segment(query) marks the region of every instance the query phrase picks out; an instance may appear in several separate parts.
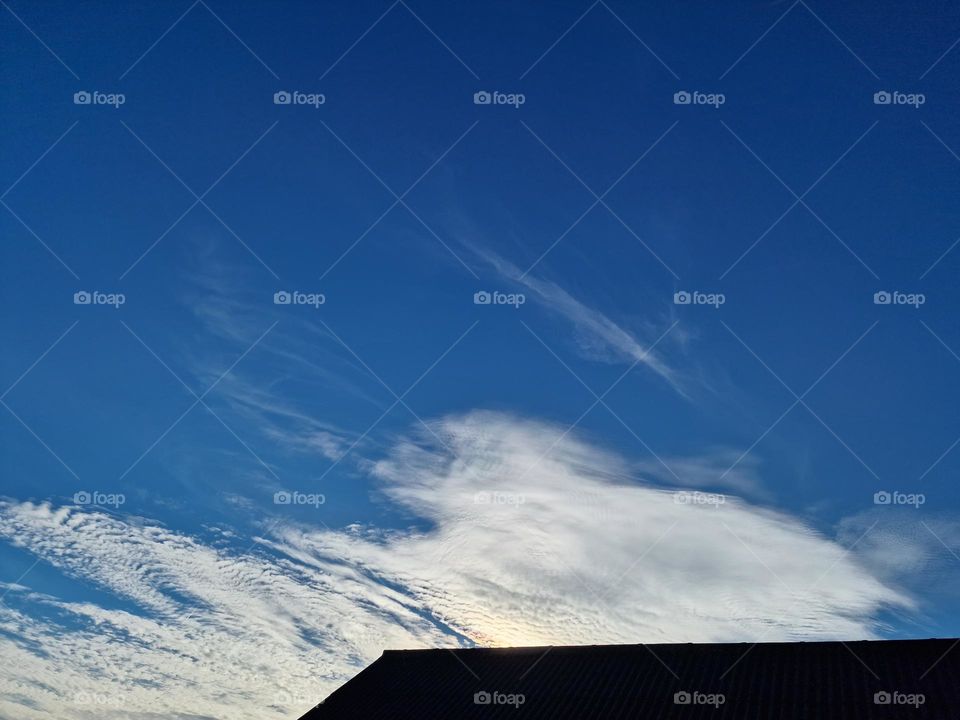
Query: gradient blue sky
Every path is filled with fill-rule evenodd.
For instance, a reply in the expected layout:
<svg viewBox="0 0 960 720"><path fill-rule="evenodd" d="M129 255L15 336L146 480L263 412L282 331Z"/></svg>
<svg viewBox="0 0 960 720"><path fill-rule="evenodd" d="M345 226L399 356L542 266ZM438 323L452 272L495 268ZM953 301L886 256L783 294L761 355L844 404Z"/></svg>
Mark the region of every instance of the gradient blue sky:
<svg viewBox="0 0 960 720"><path fill-rule="evenodd" d="M3 3L2 312L2 618L4 717L285 717L303 711L389 646L957 636L960 554L960 328L957 324L960 220L960 10L952 3L705 3L668 7L653 3L240 3L201 0L195 3ZM73 304L76 291L123 293L122 307ZM280 90L325 94L321 107L273 104ZM276 291L323 293L321 307L274 304ZM74 104L76 91L124 94L121 107ZM521 307L474 304L477 291L524 294ZM474 104L481 90L524 94L523 106ZM923 106L874 104L877 91L924 94ZM721 307L674 304L679 291L723 294ZM674 104L682 90L724 94L722 106ZM879 291L923 294L923 306L874 304ZM322 506L275 504L279 491L324 495ZM921 506L874 504L882 491L924 495ZM120 506L77 502L77 492L125 496ZM678 489L715 504L678 503Z"/></svg>

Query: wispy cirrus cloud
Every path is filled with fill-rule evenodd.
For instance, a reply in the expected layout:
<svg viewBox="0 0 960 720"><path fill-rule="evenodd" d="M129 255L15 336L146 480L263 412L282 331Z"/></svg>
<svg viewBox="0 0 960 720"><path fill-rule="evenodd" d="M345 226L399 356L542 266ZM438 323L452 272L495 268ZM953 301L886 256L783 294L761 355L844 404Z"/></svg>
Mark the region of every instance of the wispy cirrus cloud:
<svg viewBox="0 0 960 720"><path fill-rule="evenodd" d="M656 483L689 488L727 489L744 496L769 498L769 491L763 484L760 472L760 463L757 458L728 448L717 447L693 457L667 456L636 461L631 464L631 472Z"/></svg>
<svg viewBox="0 0 960 720"><path fill-rule="evenodd" d="M318 416L315 406L303 401L305 397L330 396L361 406L368 405L382 409L384 399L376 397L377 382L322 321L273 302L273 294L264 290L252 292L241 269L216 261L209 250L202 270L190 275L190 289L182 297L202 329L187 351L189 372L206 388L215 383L217 389L208 400L272 443L275 450L307 456L314 455L336 462L355 439L355 433ZM235 365L238 356L268 330L250 357Z"/></svg>
<svg viewBox="0 0 960 720"><path fill-rule="evenodd" d="M527 290L537 302L548 310L562 317L573 325L580 350L591 357L611 361L636 363L644 365L660 377L682 396L687 396L688 381L677 367L668 361L662 348L655 346L658 340L670 330L670 323L665 323L655 332L652 321L647 328L649 337L642 340L604 314L577 299L558 284L523 272L512 263L489 249L465 243L475 254L491 266L502 278Z"/></svg>

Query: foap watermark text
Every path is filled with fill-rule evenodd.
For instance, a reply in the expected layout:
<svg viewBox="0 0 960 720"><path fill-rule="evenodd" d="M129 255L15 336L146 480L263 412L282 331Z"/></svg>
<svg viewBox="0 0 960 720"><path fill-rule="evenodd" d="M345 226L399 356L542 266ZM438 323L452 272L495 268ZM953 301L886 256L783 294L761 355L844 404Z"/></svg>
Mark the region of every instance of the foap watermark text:
<svg viewBox="0 0 960 720"><path fill-rule="evenodd" d="M74 503L78 505L86 505L110 507L116 508L125 503L125 495L122 493L107 493L96 490L91 492L83 490L74 493L73 498Z"/></svg>
<svg viewBox="0 0 960 720"><path fill-rule="evenodd" d="M474 504L520 506L525 503L525 498L524 494L499 491L485 491L476 493L474 500Z"/></svg>
<svg viewBox="0 0 960 720"><path fill-rule="evenodd" d="M511 306L517 309L526 302L526 296L522 293L506 293L498 291L479 291L474 293L473 300L474 304L479 305L504 305Z"/></svg>
<svg viewBox="0 0 960 720"><path fill-rule="evenodd" d="M898 91L889 91L883 90L874 93L873 98L874 105L906 105L917 109L927 101L923 93L905 93Z"/></svg>
<svg viewBox="0 0 960 720"><path fill-rule="evenodd" d="M74 93L73 98L74 105L106 105L111 106L117 109L125 103L125 95L121 93L107 93L96 91L79 91Z"/></svg>
<svg viewBox="0 0 960 720"><path fill-rule="evenodd" d="M473 697L474 704L479 705L508 705L518 709L525 701L525 695L518 693L506 693L495 691L491 692L485 691L478 691Z"/></svg>
<svg viewBox="0 0 960 720"><path fill-rule="evenodd" d="M320 493L306 493L295 490L291 491L284 490L274 493L273 500L274 504L279 505L304 505L316 507L325 504L325 495Z"/></svg>
<svg viewBox="0 0 960 720"><path fill-rule="evenodd" d="M696 491L678 491L674 493L674 503L684 505L710 505L716 507L725 504L726 500L725 495L716 493L707 493Z"/></svg>
<svg viewBox="0 0 960 720"><path fill-rule="evenodd" d="M127 301L124 293L106 293L95 290L93 291L78 291L73 294L73 303L76 305L102 305L111 306L117 309Z"/></svg>
<svg viewBox="0 0 960 720"><path fill-rule="evenodd" d="M708 305L717 309L725 303L726 299L724 293L706 293L698 291L678 291L674 293L673 302L677 305Z"/></svg>
<svg viewBox="0 0 960 720"><path fill-rule="evenodd" d="M273 94L273 103L276 105L304 105L311 106L317 109L326 102L325 94L319 93L306 93L296 90L292 91L278 91Z"/></svg>
<svg viewBox="0 0 960 720"><path fill-rule="evenodd" d="M517 109L525 103L525 95L521 93L505 93L497 91L476 91L473 96L473 101L475 105L506 105L511 106Z"/></svg>
<svg viewBox="0 0 960 720"><path fill-rule="evenodd" d="M98 706L115 709L121 708L123 704L121 696L113 694L96 692L85 691L81 690L73 693L73 701L75 704L89 706Z"/></svg>
<svg viewBox="0 0 960 720"><path fill-rule="evenodd" d="M326 300L325 295L321 293L306 293L299 291L278 291L274 293L273 300L274 304L279 305L305 305L317 308L321 305L325 304Z"/></svg>
<svg viewBox="0 0 960 720"><path fill-rule="evenodd" d="M909 705L917 708L925 703L925 695L921 693L906 693L895 690L893 691L879 691L874 694L873 699L875 705Z"/></svg>
<svg viewBox="0 0 960 720"><path fill-rule="evenodd" d="M716 708L725 703L725 695L720 693L705 693L698 691L679 691L674 694L674 704L679 705L711 705Z"/></svg>
<svg viewBox="0 0 960 720"><path fill-rule="evenodd" d="M673 93L673 103L676 105L706 105L714 107L716 109L725 103L726 99L724 93L705 93L698 91L689 91L684 90Z"/></svg>
<svg viewBox="0 0 960 720"><path fill-rule="evenodd" d="M873 300L874 304L879 305L904 305L913 307L916 309L925 304L926 300L925 294L921 293L907 293L896 291L878 291L874 293Z"/></svg>
<svg viewBox="0 0 960 720"><path fill-rule="evenodd" d="M922 493L904 493L896 490L892 491L881 490L874 494L874 504L881 505L912 506L918 508L926 502L926 496Z"/></svg>

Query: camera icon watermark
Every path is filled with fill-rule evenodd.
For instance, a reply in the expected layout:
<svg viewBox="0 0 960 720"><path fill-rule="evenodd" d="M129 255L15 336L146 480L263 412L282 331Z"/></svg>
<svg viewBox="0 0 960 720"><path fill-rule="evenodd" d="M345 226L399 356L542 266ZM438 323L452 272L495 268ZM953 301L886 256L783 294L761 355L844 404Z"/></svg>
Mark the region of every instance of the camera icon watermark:
<svg viewBox="0 0 960 720"><path fill-rule="evenodd" d="M717 309L727 301L723 293L705 293L698 291L676 291L673 296L673 302L677 305L706 305L711 306Z"/></svg>
<svg viewBox="0 0 960 720"><path fill-rule="evenodd" d="M98 91L78 91L73 94L73 103L76 105L104 105L111 106L117 109L126 102L125 94L120 93L105 93Z"/></svg>
<svg viewBox="0 0 960 720"><path fill-rule="evenodd" d="M519 93L505 93L497 91L484 91L476 91L473 96L473 103L476 105L504 105L511 106L517 109L526 102L525 94Z"/></svg>
<svg viewBox="0 0 960 720"><path fill-rule="evenodd" d="M705 93L698 91L690 91L682 90L674 93L672 102L676 105L704 105L711 106L717 109L727 101L723 93Z"/></svg>
<svg viewBox="0 0 960 720"><path fill-rule="evenodd" d="M875 505L912 506L917 509L927 501L924 493L905 493L898 491L887 491L884 490L874 493L873 500Z"/></svg>
<svg viewBox="0 0 960 720"><path fill-rule="evenodd" d="M78 291L73 294L73 303L76 305L102 305L111 306L117 309L126 302L126 296L122 293L105 293L96 290L92 291Z"/></svg>
<svg viewBox="0 0 960 720"><path fill-rule="evenodd" d="M320 293L307 293L296 291L278 291L273 294L273 303L276 305L306 305L318 308L326 302L325 294Z"/></svg>
<svg viewBox="0 0 960 720"><path fill-rule="evenodd" d="M896 291L878 291L873 294L873 303L876 305L903 305L910 306L916 309L925 304L926 300L925 294L921 293L907 293Z"/></svg>
<svg viewBox="0 0 960 720"><path fill-rule="evenodd" d="M517 309L526 302L526 296L522 293L505 293L498 291L479 291L474 293L473 298L474 305L504 305L511 306Z"/></svg>
<svg viewBox="0 0 960 720"><path fill-rule="evenodd" d="M923 93L905 93L898 91L889 91L883 90L874 93L872 102L876 105L905 105L913 107L917 109L927 101Z"/></svg>
<svg viewBox="0 0 960 720"><path fill-rule="evenodd" d="M525 695L518 693L513 693L509 694L496 691L491 692L485 691L480 691L473 694L473 701L475 705L507 705L512 706L516 709L525 703Z"/></svg>
<svg viewBox="0 0 960 720"><path fill-rule="evenodd" d="M275 505L312 506L318 508L326 502L325 495L320 493L305 493L295 490L292 491L282 490L273 494L273 501Z"/></svg>
<svg viewBox="0 0 960 720"><path fill-rule="evenodd" d="M82 490L74 493L73 500L75 504L80 505L100 506L117 508L125 503L125 495L122 493L106 493L96 490L91 492Z"/></svg>
<svg viewBox="0 0 960 720"><path fill-rule="evenodd" d="M306 93L296 90L292 91L278 91L273 94L273 104L278 105L304 105L311 106L317 109L327 101L323 93Z"/></svg>

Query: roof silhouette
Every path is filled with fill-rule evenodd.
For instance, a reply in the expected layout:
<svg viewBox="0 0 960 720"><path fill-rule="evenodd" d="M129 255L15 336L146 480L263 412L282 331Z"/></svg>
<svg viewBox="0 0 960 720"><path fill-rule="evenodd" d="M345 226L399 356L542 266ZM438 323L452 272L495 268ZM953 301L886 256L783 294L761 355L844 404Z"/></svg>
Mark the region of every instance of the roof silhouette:
<svg viewBox="0 0 960 720"><path fill-rule="evenodd" d="M300 719L305 720L475 718L599 719L732 718L756 720L806 720L858 718L960 718L960 650L957 639L838 642L800 642L712 644L614 645L385 651L381 657Z"/></svg>

